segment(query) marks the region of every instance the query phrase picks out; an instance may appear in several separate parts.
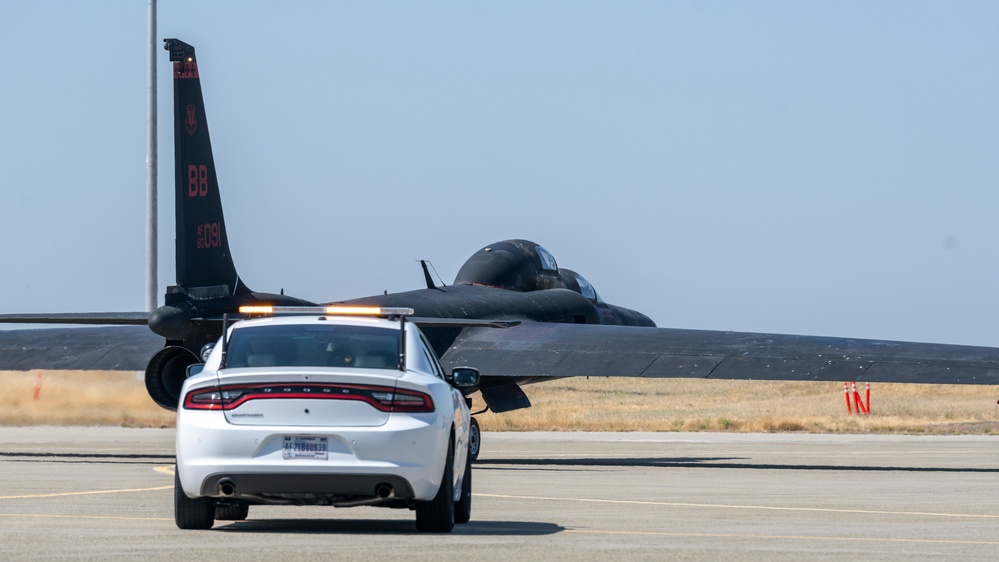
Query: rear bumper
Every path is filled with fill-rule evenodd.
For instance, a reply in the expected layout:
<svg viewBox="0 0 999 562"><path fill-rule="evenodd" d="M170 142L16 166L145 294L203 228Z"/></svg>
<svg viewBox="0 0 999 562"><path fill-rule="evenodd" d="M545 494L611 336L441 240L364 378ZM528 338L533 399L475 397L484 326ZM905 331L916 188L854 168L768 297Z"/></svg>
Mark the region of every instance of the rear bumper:
<svg viewBox="0 0 999 562"><path fill-rule="evenodd" d="M383 484L391 485L396 499L430 500L436 495L444 469L449 432L438 414L393 414L385 425L377 427L322 427L230 425L221 412L185 411L177 419L177 469L182 488L189 497L207 496L258 499L265 496L280 499L296 499L307 502L328 497L377 497L376 487ZM283 459L283 441L285 436L326 437L328 444L327 459ZM218 488L225 481L232 482L236 491L226 496Z"/></svg>
<svg viewBox="0 0 999 562"><path fill-rule="evenodd" d="M207 476L202 485L201 496L244 498L303 499L326 498L377 498L414 499L414 492L406 479L394 474L339 474L331 475L327 473L256 473L242 474L225 472ZM222 485L232 486L232 492L222 493ZM391 493L378 493L381 487L386 487Z"/></svg>

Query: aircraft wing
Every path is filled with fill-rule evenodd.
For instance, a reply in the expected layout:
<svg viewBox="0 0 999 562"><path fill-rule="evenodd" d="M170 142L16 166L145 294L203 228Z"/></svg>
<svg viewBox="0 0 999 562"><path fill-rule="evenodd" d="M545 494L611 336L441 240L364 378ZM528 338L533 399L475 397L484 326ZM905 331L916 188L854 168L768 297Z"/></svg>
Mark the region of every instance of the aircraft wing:
<svg viewBox="0 0 999 562"><path fill-rule="evenodd" d="M474 366L486 377L515 377L518 382L575 376L613 376L659 378L687 378L888 382L958 384L999 384L999 348L809 336L577 324L527 322L502 330L483 327L465 328L442 358L444 367ZM163 339L148 330L136 315L124 319L138 325L0 331L0 370L63 369L144 370L150 356L163 346ZM123 323L104 314L99 323ZM48 323L53 323L54 315L44 315Z"/></svg>
<svg viewBox="0 0 999 562"><path fill-rule="evenodd" d="M536 382L531 377L610 376L661 378L686 378L972 384L999 384L999 348L842 338L619 326L525 322L505 330L470 328L463 330L441 361L448 370L457 366L476 366L484 377L519 377L518 383Z"/></svg>
<svg viewBox="0 0 999 562"><path fill-rule="evenodd" d="M58 313L4 314L0 315L0 323L29 324L72 324L81 325L85 324L96 325L147 325L150 316L150 312L122 312L120 313Z"/></svg>
<svg viewBox="0 0 999 562"><path fill-rule="evenodd" d="M0 331L0 370L11 370L20 371L38 369L105 370L144 371L151 356L164 345L164 339L152 332L144 325L35 329Z"/></svg>

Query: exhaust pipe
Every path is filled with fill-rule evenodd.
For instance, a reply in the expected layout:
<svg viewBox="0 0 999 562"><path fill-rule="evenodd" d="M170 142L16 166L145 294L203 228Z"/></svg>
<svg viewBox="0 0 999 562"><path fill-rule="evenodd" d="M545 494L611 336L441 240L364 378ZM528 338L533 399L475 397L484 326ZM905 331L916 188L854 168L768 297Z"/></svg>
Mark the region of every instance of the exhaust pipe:
<svg viewBox="0 0 999 562"><path fill-rule="evenodd" d="M219 482L218 491L219 495L224 496L231 496L236 494L237 488L235 482L230 479L224 479Z"/></svg>
<svg viewBox="0 0 999 562"><path fill-rule="evenodd" d="M387 483L381 483L376 486L375 490L375 494L378 498L385 499L394 497L394 487Z"/></svg>
<svg viewBox="0 0 999 562"><path fill-rule="evenodd" d="M375 497L366 497L346 499L335 499L329 504L337 507L348 507L372 505L378 505L383 503L387 500L395 498L395 489L391 484L383 482L376 485L374 491Z"/></svg>

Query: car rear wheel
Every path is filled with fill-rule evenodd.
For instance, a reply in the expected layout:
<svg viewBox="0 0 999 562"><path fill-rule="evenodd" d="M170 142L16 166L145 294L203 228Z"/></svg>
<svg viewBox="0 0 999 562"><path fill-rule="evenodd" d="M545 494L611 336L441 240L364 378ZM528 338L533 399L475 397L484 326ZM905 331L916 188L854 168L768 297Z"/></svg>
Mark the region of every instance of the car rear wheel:
<svg viewBox="0 0 999 562"><path fill-rule="evenodd" d="M453 481L454 443L453 438L449 441L443 476L438 492L431 501L416 501L416 527L419 532L450 532L453 528L455 521L455 509Z"/></svg>
<svg viewBox="0 0 999 562"><path fill-rule="evenodd" d="M472 461L470 449L469 454L466 460L463 479L462 478L461 498L455 503L454 514L455 523L464 524L470 520L472 499L472 470L471 463ZM471 441L468 448L471 449Z"/></svg>
<svg viewBox="0 0 999 562"><path fill-rule="evenodd" d="M209 529L213 526L215 517L215 502L212 498L202 497L193 499L188 497L181 486L175 467L174 502L175 521L178 528L183 529Z"/></svg>
<svg viewBox="0 0 999 562"><path fill-rule="evenodd" d="M241 503L236 503L224 506L218 505L215 508L215 519L225 521L241 521L246 519L248 515L249 505Z"/></svg>

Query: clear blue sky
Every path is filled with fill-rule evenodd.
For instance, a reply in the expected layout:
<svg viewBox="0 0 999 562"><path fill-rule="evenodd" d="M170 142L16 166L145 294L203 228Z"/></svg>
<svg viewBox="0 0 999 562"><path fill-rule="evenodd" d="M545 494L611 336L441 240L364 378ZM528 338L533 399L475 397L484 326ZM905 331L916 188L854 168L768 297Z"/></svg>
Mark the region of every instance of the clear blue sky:
<svg viewBox="0 0 999 562"><path fill-rule="evenodd" d="M586 275L607 301L642 310L662 326L999 345L999 2L216 2L160 0L158 36L182 38L197 48L232 250L248 286L323 301L422 287L418 258L430 259L448 283L470 253L505 238L529 238L546 246L563 265ZM0 18L0 46L4 55L0 111L0 162L3 202L0 208L0 313L142 310L144 298L146 3L64 1L8 2ZM166 52L158 49L160 108L160 292L173 281L172 86Z"/></svg>

